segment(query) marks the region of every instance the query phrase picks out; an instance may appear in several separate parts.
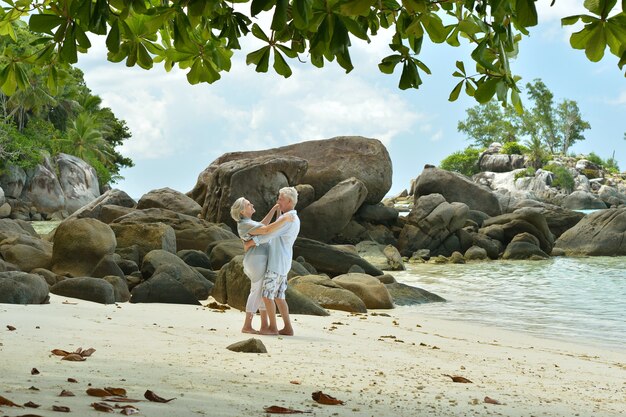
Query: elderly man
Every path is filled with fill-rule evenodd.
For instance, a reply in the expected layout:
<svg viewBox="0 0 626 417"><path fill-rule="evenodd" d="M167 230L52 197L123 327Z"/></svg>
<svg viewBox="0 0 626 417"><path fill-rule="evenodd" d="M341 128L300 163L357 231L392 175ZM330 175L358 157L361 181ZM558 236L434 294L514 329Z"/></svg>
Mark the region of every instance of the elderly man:
<svg viewBox="0 0 626 417"><path fill-rule="evenodd" d="M273 232L259 236L254 236L252 240L243 244L246 250L255 245L270 242L267 269L264 280L262 294L269 322L269 329L261 329L261 334L280 335L293 335L294 333L290 320L288 306L285 299L285 293L287 286L287 275L291 267L293 255L293 246L300 229L300 221L294 208L297 203L297 190L292 187L284 187L279 190L279 196L277 202L283 216L293 216L293 221L284 223ZM281 315L284 323L284 328L278 331L276 320L276 305Z"/></svg>

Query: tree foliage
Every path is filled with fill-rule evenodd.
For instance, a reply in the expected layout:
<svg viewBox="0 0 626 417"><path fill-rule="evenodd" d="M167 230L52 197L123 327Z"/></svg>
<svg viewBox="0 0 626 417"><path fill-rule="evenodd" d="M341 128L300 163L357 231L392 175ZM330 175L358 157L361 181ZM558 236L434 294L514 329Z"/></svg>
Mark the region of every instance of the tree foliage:
<svg viewBox="0 0 626 417"><path fill-rule="evenodd" d="M460 79L448 98L455 101L462 90L481 103L488 103L495 95L500 102L510 102L521 111L517 76L511 73L509 60L517 55L519 42L539 20L534 0L234 0L5 0L6 7L0 12L0 36L17 40L16 22L27 20L30 29L38 35L33 52L22 51L9 47L3 51L8 60L0 69L0 86L5 94L10 95L29 84L25 64L37 64L46 75L46 81L51 89L60 83L59 68L77 62L78 53L87 52L91 46L89 34L105 35L109 60L148 69L161 62L167 71L177 65L187 72L187 79L191 84L216 82L230 68L233 51L241 49L240 39L250 33L262 43L262 47L247 54L245 61L259 72L267 72L271 63L273 71L285 77L291 76L290 62L307 60L317 68L335 60L347 73L353 69L349 48L356 37L368 42L382 30L391 30L390 55L382 59L378 67L385 74L399 72L399 89L420 88L423 75L431 72L419 56L424 42L457 46L467 42L472 48L467 69L464 61L458 60L453 75ZM616 0L587 0L583 3L590 14L565 17L562 24L583 23L583 29L571 36L572 47L583 50L591 61L602 59L606 46L617 57L620 70L626 63L626 19L624 2L618 6ZM258 18L264 15L272 18L264 28Z"/></svg>
<svg viewBox="0 0 626 417"><path fill-rule="evenodd" d="M458 130L467 135L468 139L472 140L474 146L487 147L493 142L499 142L504 143L525 141L525 145L532 157L534 165L539 168L546 154L566 154L574 143L585 139L583 132L591 127L589 123L583 119L576 101L566 99L555 105L552 93L541 80L537 79L532 83L528 83L526 87L531 107L521 114L514 111L510 107L504 108L493 101L466 109L467 118L458 123Z"/></svg>
<svg viewBox="0 0 626 417"><path fill-rule="evenodd" d="M458 151L443 159L440 164L440 168L450 171L461 173L467 176L471 176L479 172L479 168L478 163L481 150L472 147L468 147L462 151Z"/></svg>
<svg viewBox="0 0 626 417"><path fill-rule="evenodd" d="M109 108L101 108L101 98L92 94L85 84L82 71L69 66L56 71L57 76L64 80L62 85L53 84L52 89L40 67L26 63L20 67L24 72L27 83L11 95L0 92L0 168L12 165L29 168L39 163L45 155L53 155L62 152L80 157L96 169L101 185L107 184L120 178L119 174L120 168L133 166L133 161L123 156L114 149L131 136L124 121L118 120ZM37 37L28 32L24 25L16 24L15 34L19 36L19 43L8 41L6 37L0 39L0 48L6 49L10 47L28 53L34 50L32 44L37 42ZM5 55L0 58L0 63L6 62L11 58Z"/></svg>

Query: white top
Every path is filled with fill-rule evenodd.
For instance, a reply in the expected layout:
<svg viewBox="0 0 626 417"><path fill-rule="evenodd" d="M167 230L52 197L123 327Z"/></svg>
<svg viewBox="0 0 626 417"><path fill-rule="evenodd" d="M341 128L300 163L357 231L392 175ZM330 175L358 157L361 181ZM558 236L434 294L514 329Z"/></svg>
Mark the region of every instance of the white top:
<svg viewBox="0 0 626 417"><path fill-rule="evenodd" d="M279 216L279 219L287 215L293 215L293 221L284 223L274 231L264 235L254 236L252 239L257 246L261 244L270 242L269 249L269 254L267 266L267 272L274 273L282 276L287 275L291 267L291 263L293 256L293 245L298 235L300 228L300 221L295 210L291 210Z"/></svg>

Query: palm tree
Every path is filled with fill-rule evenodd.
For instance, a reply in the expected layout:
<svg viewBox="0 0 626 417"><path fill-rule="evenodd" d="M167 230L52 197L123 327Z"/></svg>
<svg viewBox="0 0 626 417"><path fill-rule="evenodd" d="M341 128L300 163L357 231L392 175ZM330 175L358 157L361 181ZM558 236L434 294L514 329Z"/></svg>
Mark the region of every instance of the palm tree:
<svg viewBox="0 0 626 417"><path fill-rule="evenodd" d="M86 161L91 159L95 159L104 164L108 162L112 157L113 151L110 144L105 139L103 134L105 129L95 116L87 112L81 112L70 124L66 132L66 138L62 140L64 145L63 148L68 153L76 156Z"/></svg>

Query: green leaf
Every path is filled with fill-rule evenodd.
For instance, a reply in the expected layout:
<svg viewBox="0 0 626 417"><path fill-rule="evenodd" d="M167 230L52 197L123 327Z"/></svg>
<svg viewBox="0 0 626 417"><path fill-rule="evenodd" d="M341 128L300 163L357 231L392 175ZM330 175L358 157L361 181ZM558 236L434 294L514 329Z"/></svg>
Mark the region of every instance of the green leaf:
<svg viewBox="0 0 626 417"><path fill-rule="evenodd" d="M269 38L263 31L258 24L254 23L252 27L252 33L255 37L264 41L268 43L270 43L270 39Z"/></svg>
<svg viewBox="0 0 626 417"><path fill-rule="evenodd" d="M153 64L153 60L143 43L139 42L137 44L137 62L140 67L144 69L148 69L152 68Z"/></svg>
<svg viewBox="0 0 626 417"><path fill-rule="evenodd" d="M72 24L66 32L66 35L61 46L60 52L60 56L64 62L68 63L73 64L77 62L77 52L75 34L75 26Z"/></svg>
<svg viewBox="0 0 626 417"><path fill-rule="evenodd" d="M397 64L401 62L403 58L401 55L391 55L382 59L378 66L381 72L387 74L392 74L394 71Z"/></svg>
<svg viewBox="0 0 626 417"><path fill-rule="evenodd" d="M480 82L474 96L479 103L487 103L493 97L496 92L496 87L499 80L494 78L491 78Z"/></svg>
<svg viewBox="0 0 626 417"><path fill-rule="evenodd" d="M457 100L460 94L464 81L462 80L456 85L450 94L448 100L451 102L453 102Z"/></svg>
<svg viewBox="0 0 626 417"><path fill-rule="evenodd" d="M445 41L453 26L444 27L440 17L433 13L426 13L422 15L422 22L426 31L433 42L437 43L441 43Z"/></svg>
<svg viewBox="0 0 626 417"><path fill-rule="evenodd" d="M280 31L285 27L287 20L287 9L289 5L289 0L276 0L276 4L272 21L271 25L271 29L275 31Z"/></svg>
<svg viewBox="0 0 626 417"><path fill-rule="evenodd" d="M113 53L118 53L120 46L120 32L118 20L116 18L111 25L111 27L106 39L106 43L107 49Z"/></svg>
<svg viewBox="0 0 626 417"><path fill-rule="evenodd" d="M75 24L75 32L76 40L78 44L81 48L87 49L91 47L91 44L83 29L79 26Z"/></svg>
<svg viewBox="0 0 626 417"><path fill-rule="evenodd" d="M350 33L361 39L369 42L369 38L367 34L367 26L364 27L355 20L349 17L339 16L342 22L343 22Z"/></svg>
<svg viewBox="0 0 626 417"><path fill-rule="evenodd" d="M410 88L418 88L421 83L421 80L417 71L417 68L414 62L408 60L404 62L402 73L399 83L399 88L403 90Z"/></svg>
<svg viewBox="0 0 626 417"><path fill-rule="evenodd" d="M516 10L517 22L521 25L525 27L536 26L538 21L537 11L535 5L535 0L517 0L515 4Z"/></svg>
<svg viewBox="0 0 626 417"><path fill-rule="evenodd" d="M251 7L251 16L253 17L257 15L262 11L267 11L271 9L273 7L276 0L252 0Z"/></svg>
<svg viewBox="0 0 626 417"><path fill-rule="evenodd" d="M253 64L256 65L256 72L267 72L269 65L269 60L271 47L269 45L261 48L248 54L246 58L246 64L249 65Z"/></svg>
<svg viewBox="0 0 626 417"><path fill-rule="evenodd" d="M357 16L355 15L366 16L370 14L371 8L378 0L349 0L340 6L340 10L342 14L349 16Z"/></svg>
<svg viewBox="0 0 626 417"><path fill-rule="evenodd" d="M464 76L466 73L464 66L464 65L463 61L456 61L456 66L460 71Z"/></svg>
<svg viewBox="0 0 626 417"><path fill-rule="evenodd" d="M594 28L591 34L585 48L585 53L588 59L593 62L597 62L601 60L604 54L604 51L606 47L606 38L604 30L604 26L599 25Z"/></svg>
<svg viewBox="0 0 626 417"><path fill-rule="evenodd" d="M564 26L576 24L582 17L584 15L572 15L574 16L569 16L561 19L561 24Z"/></svg>
<svg viewBox="0 0 626 417"><path fill-rule="evenodd" d="M605 19L616 4L617 0L585 0L583 4L586 9L597 15L601 16L602 19Z"/></svg>
<svg viewBox="0 0 626 417"><path fill-rule="evenodd" d="M498 69L488 60L487 56L488 52L487 48L488 44L488 41L485 37L479 44L476 48L472 51L471 56L476 62L485 68L498 73Z"/></svg>
<svg viewBox="0 0 626 417"><path fill-rule="evenodd" d="M298 53L292 49L286 46L278 44L276 44L275 47L279 49L287 56L292 59L297 57L298 55Z"/></svg>
<svg viewBox="0 0 626 417"><path fill-rule="evenodd" d="M522 114L523 112L523 107L518 91L512 88L511 93L511 102L513 105L518 114Z"/></svg>
<svg viewBox="0 0 626 417"><path fill-rule="evenodd" d="M598 26L599 22L597 22L585 26L583 29L578 32L574 33L570 36L570 45L575 49L585 49L594 32L594 29Z"/></svg>
<svg viewBox="0 0 626 417"><path fill-rule="evenodd" d="M13 63L6 66L2 71L0 75L0 79L4 80L2 84L1 90L5 95L10 96L15 93L17 87L17 83L15 75L14 67Z"/></svg>
<svg viewBox="0 0 626 417"><path fill-rule="evenodd" d="M291 11L294 24L295 24L296 28L301 30L307 28L313 13L312 8L313 0L293 0L292 7Z"/></svg>
<svg viewBox="0 0 626 417"><path fill-rule="evenodd" d="M24 90L29 84L28 76L23 66L24 65L18 64L20 63L15 63L15 71L17 86L20 90Z"/></svg>
<svg viewBox="0 0 626 417"><path fill-rule="evenodd" d="M30 16L29 23L29 28L34 32L43 33L47 33L52 35L52 29L60 25L64 22L64 19L56 15L46 14L35 14Z"/></svg>
<svg viewBox="0 0 626 417"><path fill-rule="evenodd" d="M332 37L330 41L330 52L333 54L338 54L344 51L347 51L351 43L350 42L348 31L344 23L340 19L336 18L334 20L334 28Z"/></svg>
<svg viewBox="0 0 626 417"><path fill-rule="evenodd" d="M281 75L286 78L290 77L292 75L292 71L282 55L277 49L274 49L274 63L273 67L277 73Z"/></svg>

